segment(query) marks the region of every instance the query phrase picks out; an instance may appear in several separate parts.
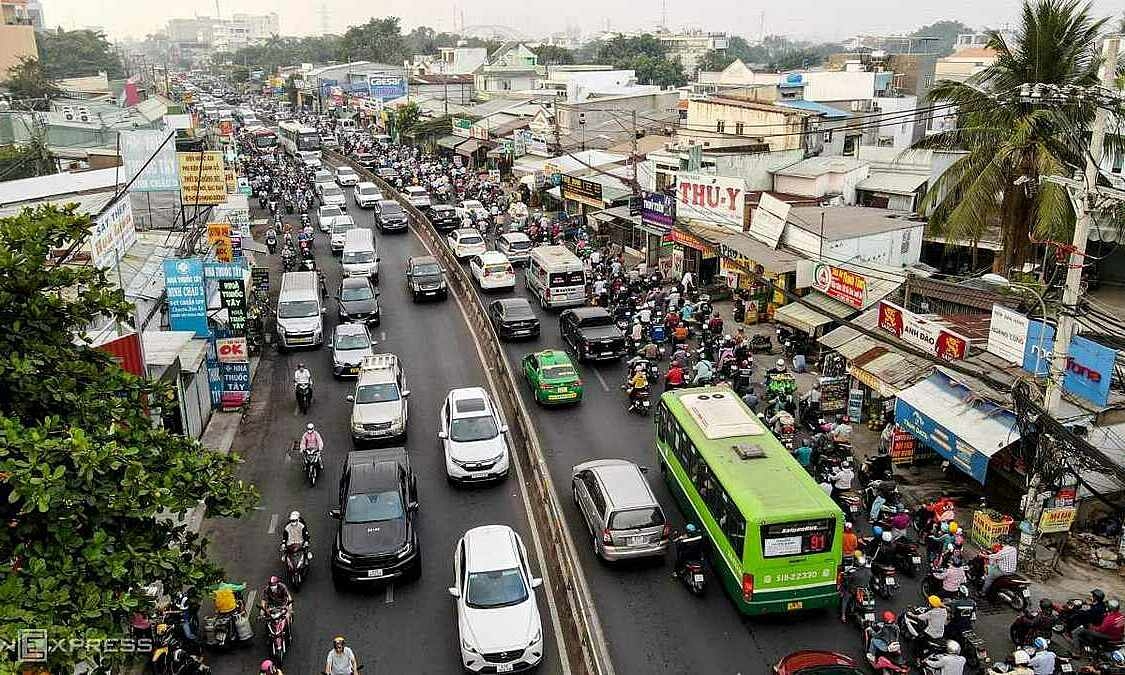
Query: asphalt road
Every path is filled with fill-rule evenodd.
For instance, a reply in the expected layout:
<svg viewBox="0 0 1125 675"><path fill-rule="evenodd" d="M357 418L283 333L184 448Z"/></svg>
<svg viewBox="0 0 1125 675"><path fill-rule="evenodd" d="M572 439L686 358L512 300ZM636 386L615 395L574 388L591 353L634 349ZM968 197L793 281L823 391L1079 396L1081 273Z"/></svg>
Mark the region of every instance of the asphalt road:
<svg viewBox="0 0 1125 675"><path fill-rule="evenodd" d="M402 358L411 395L408 448L418 476L423 569L420 581L339 592L333 588L328 570L335 522L326 513L335 503L344 454L351 448L348 426L351 405L344 399L355 387L352 380L333 381L329 348L283 354L268 351L258 371L251 406L232 448L247 460L240 475L258 486L263 496L257 511L238 521L220 521L206 530L230 578L260 589L271 574L285 575L277 553L278 533L291 509L300 510L309 524L315 553L310 576L295 596L294 643L283 667L287 673L320 673L333 635L345 634L368 675L384 673L461 673L453 601L445 590L452 582L452 553L458 538L470 527L496 523L509 524L521 533L533 558L534 550L515 473L504 485L459 490L446 485L438 428L438 413L449 388L487 385L471 336L454 300L413 305L402 284L402 262L408 256L426 253L413 234L376 235L379 252L382 325L371 329L379 351L392 352ZM315 489L304 483L298 460L290 462L285 451L309 421L315 422L326 441L325 473ZM253 644L208 659L217 674L258 672L258 663L268 655L264 625L256 622ZM313 370L315 398L308 416L298 413L290 382L299 361ZM330 254L326 235L316 233L317 265L326 271L330 295L334 295L340 280L339 261ZM547 643L542 673L561 671L546 599L540 590L539 602ZM372 225L372 214L350 203L349 210L359 223ZM329 299L325 330L335 326L335 301ZM273 288L280 286L280 262L271 259Z"/></svg>

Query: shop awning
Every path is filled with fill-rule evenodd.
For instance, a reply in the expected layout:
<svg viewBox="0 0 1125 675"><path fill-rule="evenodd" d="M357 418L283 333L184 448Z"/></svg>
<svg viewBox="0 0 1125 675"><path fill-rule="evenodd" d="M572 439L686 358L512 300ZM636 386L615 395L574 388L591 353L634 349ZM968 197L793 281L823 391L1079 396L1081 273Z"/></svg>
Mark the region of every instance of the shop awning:
<svg viewBox="0 0 1125 675"><path fill-rule="evenodd" d="M896 423L947 459L954 466L985 484L989 459L995 454L1021 438L1015 416L1009 411L977 395L973 391L942 373L935 373L928 378L899 393L895 411Z"/></svg>
<svg viewBox="0 0 1125 675"><path fill-rule="evenodd" d="M561 187L559 186L555 186L545 191L545 193L553 198L558 201L562 202Z"/></svg>
<svg viewBox="0 0 1125 675"><path fill-rule="evenodd" d="M722 256L729 259L743 258L763 267L768 274L778 275L795 271L798 261L803 260L802 256L783 249L774 249L742 232L738 232L724 227L692 221L689 228L693 233L717 245Z"/></svg>
<svg viewBox="0 0 1125 675"><path fill-rule="evenodd" d="M833 319L817 311L798 302L792 302L777 309L774 313L774 320L785 324L811 335L821 326L831 322Z"/></svg>
<svg viewBox="0 0 1125 675"><path fill-rule="evenodd" d="M920 187L928 181L928 175L924 175L900 173L878 172L871 175L856 185L857 190L888 193L902 195L914 195Z"/></svg>
<svg viewBox="0 0 1125 675"><path fill-rule="evenodd" d="M462 143L466 141L467 139L458 136L449 135L439 138L435 143L440 147L452 150Z"/></svg>
<svg viewBox="0 0 1125 675"><path fill-rule="evenodd" d="M456 153L460 155L468 157L481 148L481 144L479 140L475 139L469 139L456 147Z"/></svg>
<svg viewBox="0 0 1125 675"><path fill-rule="evenodd" d="M818 291L814 290L805 296L803 300L832 317L847 319L852 317L857 314L860 310L843 302L830 297Z"/></svg>

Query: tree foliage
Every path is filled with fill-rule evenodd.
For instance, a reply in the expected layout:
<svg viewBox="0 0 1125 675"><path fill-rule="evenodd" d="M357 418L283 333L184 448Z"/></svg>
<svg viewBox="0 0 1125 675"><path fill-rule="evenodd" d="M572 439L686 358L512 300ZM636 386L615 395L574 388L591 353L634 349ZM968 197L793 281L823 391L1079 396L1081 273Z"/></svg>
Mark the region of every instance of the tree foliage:
<svg viewBox="0 0 1125 675"><path fill-rule="evenodd" d="M51 78L47 76L40 61L29 57L22 57L17 63L9 68L7 74L7 79L0 83L15 97L21 99L40 99L29 106L42 110L48 109L47 99L55 98L61 95L61 91Z"/></svg>
<svg viewBox="0 0 1125 675"><path fill-rule="evenodd" d="M401 32L400 19L395 16L369 20L366 24L350 27L342 37L341 49L347 61L366 60L384 63L401 63L405 52L405 41Z"/></svg>
<svg viewBox="0 0 1125 675"><path fill-rule="evenodd" d="M239 516L254 500L256 491L236 478L237 457L208 452L197 441L156 428L151 420L173 392L165 386L123 372L111 356L89 346L82 333L96 320L127 321L132 312L122 293L108 281L106 272L87 265L54 265L53 253L88 235L91 219L68 208L43 207L0 220L0 301L7 329L0 334L0 508L6 527L0 529L0 557L6 567L0 578L0 634L10 636L25 628L47 628L51 639L121 638L127 616L146 602L139 587L158 580L169 590L215 582L222 573L206 555L207 541L165 515L187 512L202 500L211 516ZM101 656L81 651L49 653L51 672L71 672L76 660Z"/></svg>
<svg viewBox="0 0 1125 675"><path fill-rule="evenodd" d="M947 56L953 53L958 34L975 33L974 29L960 21L952 20L943 20L921 27L912 33L912 37L936 37L940 39L931 45L940 56Z"/></svg>
<svg viewBox="0 0 1125 675"><path fill-rule="evenodd" d="M121 61L103 32L86 29L69 31L58 29L37 34L38 54L48 77L55 79L95 75L103 70L111 79L121 77L124 71Z"/></svg>
<svg viewBox="0 0 1125 675"><path fill-rule="evenodd" d="M569 65L575 63L575 55L572 50L554 45L550 45L544 44L533 50L537 56L539 65Z"/></svg>
<svg viewBox="0 0 1125 675"><path fill-rule="evenodd" d="M43 138L36 133L27 144L0 146L0 181L13 180L55 173L55 164Z"/></svg>
<svg viewBox="0 0 1125 675"><path fill-rule="evenodd" d="M1039 185L1039 175L1056 174L1068 175L1084 164L1086 133L1095 111L1088 102L1076 101L1063 105L1036 105L1022 102L1010 94L1025 82L1088 87L1097 83L1100 58L1096 41L1106 22L1093 19L1077 0L1036 0L1023 4L1021 24L1012 42L993 31L987 46L1000 54L996 62L967 82L939 81L929 94L930 101L955 103L959 112L958 128L926 137L915 146L924 149L962 149L968 151L928 188L923 207L931 210L930 227L952 240L979 241L988 227L999 227L1003 251L995 257L994 271L1003 274L1030 257L1029 230L1041 238L1069 241L1075 216L1064 188L1051 184Z"/></svg>
<svg viewBox="0 0 1125 675"><path fill-rule="evenodd" d="M598 44L593 55L597 63L608 63L617 68L635 70L639 83L659 85L663 87L683 85L688 80L682 65L678 59L669 59L665 48L656 37L650 34L628 37L619 35Z"/></svg>

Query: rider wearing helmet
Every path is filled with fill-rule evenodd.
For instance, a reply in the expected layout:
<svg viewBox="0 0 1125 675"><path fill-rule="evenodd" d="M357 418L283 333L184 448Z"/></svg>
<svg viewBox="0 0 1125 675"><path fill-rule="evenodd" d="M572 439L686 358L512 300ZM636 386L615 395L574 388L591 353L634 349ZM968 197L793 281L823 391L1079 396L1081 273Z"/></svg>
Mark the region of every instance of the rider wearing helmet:
<svg viewBox="0 0 1125 675"><path fill-rule="evenodd" d="M1098 648L1108 644L1118 644L1125 638L1125 617L1120 610L1120 604L1118 600L1112 599L1106 602L1106 612L1101 622L1095 626L1079 628L1075 630L1073 634L1074 642L1080 647L1091 649Z"/></svg>
<svg viewBox="0 0 1125 675"><path fill-rule="evenodd" d="M948 619L948 611L945 607L941 598L935 595L930 595L927 599L929 608L917 615L918 619L922 621L925 625L924 632L931 640L941 640L944 636Z"/></svg>
<svg viewBox="0 0 1125 675"><path fill-rule="evenodd" d="M960 646L955 640L948 640L945 645L945 653L935 653L927 657L924 662L927 667L927 671L936 675L964 675L967 659L960 654Z"/></svg>
<svg viewBox="0 0 1125 675"><path fill-rule="evenodd" d="M692 522L685 525L685 532L674 539L676 557L672 576L676 579L687 562L699 562L702 558L702 535Z"/></svg>
<svg viewBox="0 0 1125 675"><path fill-rule="evenodd" d="M336 636L333 641L333 647L327 654L324 671L324 675L358 675L358 664L353 650L345 644L345 639L341 636Z"/></svg>
<svg viewBox="0 0 1125 675"><path fill-rule="evenodd" d="M307 547L310 541L307 525L299 511L294 510L289 515L288 521L282 531L282 545L287 546L291 544L300 544Z"/></svg>
<svg viewBox="0 0 1125 675"><path fill-rule="evenodd" d="M1034 671L1029 667L1030 656L1026 650L1018 649L1013 652L1012 658L1013 668L1008 671L1008 675L1034 675Z"/></svg>
<svg viewBox="0 0 1125 675"><path fill-rule="evenodd" d="M1095 588L1090 591L1090 600L1086 609L1075 612L1065 620L1066 631L1070 632L1079 627L1091 624L1100 624L1106 612L1106 606L1105 593L1100 589Z"/></svg>
<svg viewBox="0 0 1125 675"><path fill-rule="evenodd" d="M841 598L841 621L846 622L848 613L855 602L856 591L861 588L870 591L872 584L872 573L867 560L863 552L857 550L854 555L855 564L854 568L848 568L840 588Z"/></svg>
<svg viewBox="0 0 1125 675"><path fill-rule="evenodd" d="M285 610L288 616L287 627L291 625L292 621L292 606L293 602L292 597L288 589L278 576L275 575L270 577L267 584L261 592L260 606L264 614L272 608L281 608Z"/></svg>
<svg viewBox="0 0 1125 675"><path fill-rule="evenodd" d="M281 669L276 666L271 660L267 659L262 661L260 667L260 675L284 675Z"/></svg>
<svg viewBox="0 0 1125 675"><path fill-rule="evenodd" d="M1045 637L1039 636L1033 642L1031 648L1033 651L1030 657L1028 665L1036 675L1054 675L1056 668L1056 654L1050 650L1050 643Z"/></svg>
<svg viewBox="0 0 1125 675"><path fill-rule="evenodd" d="M324 448L324 441L322 436L316 429L314 424L310 422L306 425L306 430L302 435L300 442L300 449L303 453L307 450L318 450L323 452Z"/></svg>

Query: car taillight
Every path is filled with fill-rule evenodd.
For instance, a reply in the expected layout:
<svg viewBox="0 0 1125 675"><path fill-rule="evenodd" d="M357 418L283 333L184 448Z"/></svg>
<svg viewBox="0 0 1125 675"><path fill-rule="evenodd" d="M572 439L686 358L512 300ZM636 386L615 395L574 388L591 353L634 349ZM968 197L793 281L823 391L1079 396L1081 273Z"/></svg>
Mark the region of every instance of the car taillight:
<svg viewBox="0 0 1125 675"><path fill-rule="evenodd" d="M604 544L610 545L613 543L611 533L609 528L605 528L602 533L602 540Z"/></svg>
<svg viewBox="0 0 1125 675"><path fill-rule="evenodd" d="M661 538L663 539L667 539L671 537L672 529L669 524L665 524L663 528Z"/></svg>
<svg viewBox="0 0 1125 675"><path fill-rule="evenodd" d="M745 601L748 602L752 600L754 589L754 579L753 574L744 573L742 579L742 594Z"/></svg>

